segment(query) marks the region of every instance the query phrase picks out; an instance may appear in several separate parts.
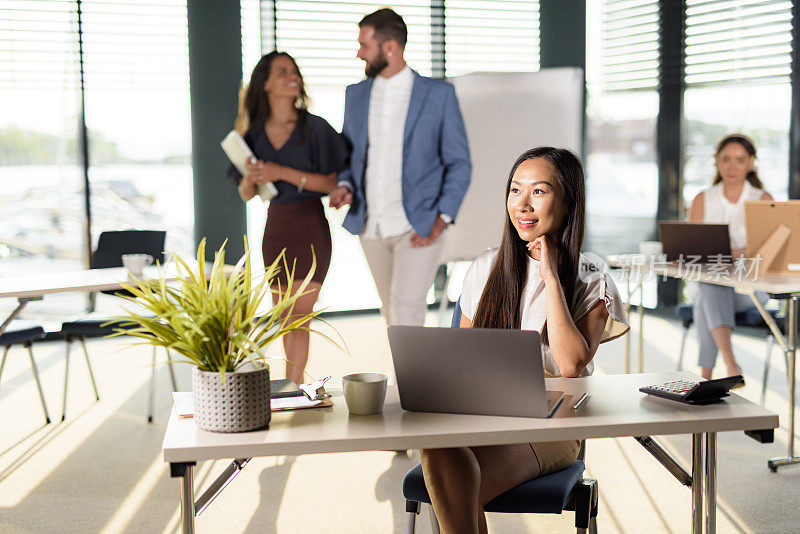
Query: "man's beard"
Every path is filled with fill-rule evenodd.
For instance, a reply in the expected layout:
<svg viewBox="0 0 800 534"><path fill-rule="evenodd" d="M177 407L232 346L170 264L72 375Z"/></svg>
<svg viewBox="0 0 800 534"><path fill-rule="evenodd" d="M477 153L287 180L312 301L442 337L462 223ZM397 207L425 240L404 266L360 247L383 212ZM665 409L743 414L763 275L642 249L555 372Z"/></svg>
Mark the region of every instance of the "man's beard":
<svg viewBox="0 0 800 534"><path fill-rule="evenodd" d="M370 78L373 78L379 74L382 70L388 66L388 62L384 53L380 50L379 56L371 63L366 61L365 71L365 75Z"/></svg>

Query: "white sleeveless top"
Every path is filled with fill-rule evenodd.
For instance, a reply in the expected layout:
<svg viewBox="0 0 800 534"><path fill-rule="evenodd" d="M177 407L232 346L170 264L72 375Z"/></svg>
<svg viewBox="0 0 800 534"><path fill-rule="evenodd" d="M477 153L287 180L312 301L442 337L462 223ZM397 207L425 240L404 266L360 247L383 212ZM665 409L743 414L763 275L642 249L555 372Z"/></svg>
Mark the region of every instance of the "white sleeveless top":
<svg viewBox="0 0 800 534"><path fill-rule="evenodd" d="M609 315L600 343L614 339L626 333L629 329L623 302L609 273L595 270L593 275L577 278L574 297L573 319L576 323L591 310L598 301L603 301ZM543 281L539 274L539 261L528 257L528 266L527 281L521 296L521 329L541 332L546 320L546 301ZM478 256L470 267L465 277L460 302L463 313L471 322L500 248L492 248ZM547 376L562 376L548 345L542 344L543 367ZM582 254L580 258L581 272L591 272L585 268L591 261ZM579 376L586 376L592 374L595 365L591 361Z"/></svg>
<svg viewBox="0 0 800 534"><path fill-rule="evenodd" d="M746 230L744 216L744 202L760 200L765 191L752 185L746 180L738 201L732 204L724 195L722 181L704 191L704 213L703 222L728 224L731 249L746 248Z"/></svg>

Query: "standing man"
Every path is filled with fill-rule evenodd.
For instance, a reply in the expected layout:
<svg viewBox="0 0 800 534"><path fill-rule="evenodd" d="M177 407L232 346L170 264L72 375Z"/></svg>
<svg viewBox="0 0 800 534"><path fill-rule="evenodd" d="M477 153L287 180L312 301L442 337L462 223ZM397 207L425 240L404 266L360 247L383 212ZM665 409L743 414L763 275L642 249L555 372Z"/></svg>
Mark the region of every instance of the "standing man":
<svg viewBox="0 0 800 534"><path fill-rule="evenodd" d="M423 325L427 308L426 296L435 274L444 244L445 229L455 218L470 182L471 164L465 129L453 86L445 82L421 76L406 65L403 55L407 39L407 28L402 18L390 9L381 9L364 17L359 24L359 50L356 56L365 62L366 79L347 88L346 92L343 134L352 145L350 167L339 174L337 187L330 195L331 206L352 205L342 225L353 234L358 235L381 299L384 318L389 325Z"/></svg>

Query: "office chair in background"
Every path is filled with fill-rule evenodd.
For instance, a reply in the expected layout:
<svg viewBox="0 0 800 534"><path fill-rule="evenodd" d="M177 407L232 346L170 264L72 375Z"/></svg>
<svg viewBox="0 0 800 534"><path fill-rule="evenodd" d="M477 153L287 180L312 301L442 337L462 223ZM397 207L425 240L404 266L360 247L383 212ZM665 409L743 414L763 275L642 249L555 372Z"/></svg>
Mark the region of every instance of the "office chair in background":
<svg viewBox="0 0 800 534"><path fill-rule="evenodd" d="M128 230L124 231L107 231L100 234L97 247L92 257L90 269L122 267L122 255L139 253L151 255L156 262L164 263L165 231L149 231ZM87 364L96 399L99 400L99 395L95 381L85 341L87 336L104 336L112 334L119 325L106 324L111 318L102 314L94 312L78 319L62 323L61 334L65 335L66 343L65 370L62 411L62 422L65 418L66 412L70 352L73 341L77 340L81 343ZM148 422L152 422L154 414L157 348L153 346L152 367L148 396ZM173 391L178 391L173 366L167 349L167 360ZM125 290L113 290L102 292L117 296L130 293Z"/></svg>
<svg viewBox="0 0 800 534"><path fill-rule="evenodd" d="M2 359L0 362L0 379L2 375L6 363L10 347L15 344L22 344L28 351L33 377L36 384L45 418L45 425L51 422L39 378L38 369L34 357L32 349L32 342L45 337L45 329L40 325L14 319L0 335L0 346L4 347Z"/></svg>

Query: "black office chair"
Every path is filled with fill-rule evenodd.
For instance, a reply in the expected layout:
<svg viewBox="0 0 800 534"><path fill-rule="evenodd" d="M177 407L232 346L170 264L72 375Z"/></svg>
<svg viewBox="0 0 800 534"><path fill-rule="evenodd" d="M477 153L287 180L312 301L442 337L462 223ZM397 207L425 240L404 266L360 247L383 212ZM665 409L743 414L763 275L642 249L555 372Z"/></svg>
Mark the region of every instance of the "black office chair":
<svg viewBox="0 0 800 534"><path fill-rule="evenodd" d="M34 357L32 349L32 342L45 337L45 332L42 326L24 321L15 320L10 323L6 329L0 336L0 346L4 347L2 359L0 362L0 377L1 379L11 345L22 344L28 351L32 373L37 387L45 419L45 425L51 422L39 378L38 369Z"/></svg>
<svg viewBox="0 0 800 534"><path fill-rule="evenodd" d="M579 534L587 532L595 534L599 498L597 480L581 478L585 468L584 459L584 446L582 445L579 459L564 470L546 475L523 483L500 495L484 506L485 512L514 513L542 513L559 514L566 510L575 512L575 526ZM420 503L431 503L422 472L421 464L418 464L406 474L403 483L403 494L406 501L407 520L406 533L411 534L415 532L416 517L420 512ZM461 318L460 299L456 303L451 325L458 328ZM439 532L438 522L431 506L430 508L431 527L434 534Z"/></svg>
<svg viewBox="0 0 800 534"><path fill-rule="evenodd" d="M166 231L149 231L127 230L125 231L107 231L100 234L97 247L92 257L91 269L122 267L122 255L139 253L151 255L155 261L163 263ZM97 313L92 313L78 319L62 323L61 333L66 337L65 373L62 412L62 422L65 418L67 401L69 362L70 353L73 341L77 340L81 343L86 360L96 399L99 400L99 395L95 381L85 341L88 336L98 337L113 334L119 324L108 324L110 317ZM154 411L156 354L156 347L153 347L152 369L148 397L148 422L152 422ZM173 368L167 350L167 358L173 390L178 391ZM126 290L110 290L103 293L115 295L131 294Z"/></svg>

